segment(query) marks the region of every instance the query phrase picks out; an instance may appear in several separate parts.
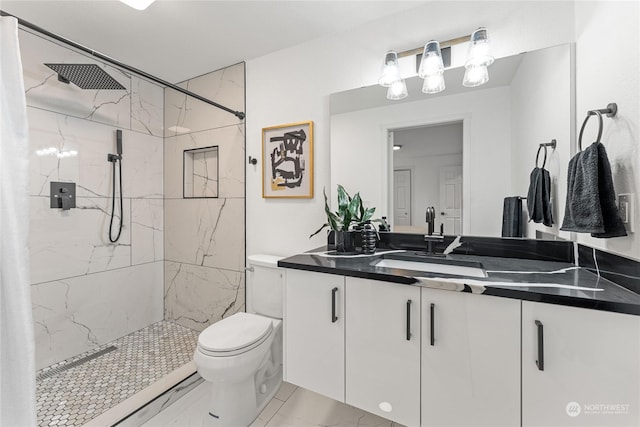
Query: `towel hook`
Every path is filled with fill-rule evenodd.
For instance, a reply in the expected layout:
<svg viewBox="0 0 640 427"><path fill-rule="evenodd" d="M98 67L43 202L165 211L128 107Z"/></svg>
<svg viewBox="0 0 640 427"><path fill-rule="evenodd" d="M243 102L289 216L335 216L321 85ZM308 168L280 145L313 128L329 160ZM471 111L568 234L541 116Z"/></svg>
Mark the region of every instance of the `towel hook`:
<svg viewBox="0 0 640 427"><path fill-rule="evenodd" d="M578 140L578 151L582 151L582 138L584 130L588 121L591 116L596 115L598 118L598 133L597 138L595 142L600 143L602 135L603 129L603 120L602 116L604 113L608 117L614 117L617 113L617 103L609 103L605 109L589 110L581 127Z"/></svg>
<svg viewBox="0 0 640 427"><path fill-rule="evenodd" d="M540 143L539 146L536 157L536 161L535 163L536 167L538 167L538 163L540 152L541 149L544 148L544 156L542 168L546 165L547 155L547 147L550 147L555 150L557 142L556 139L552 139L551 142L547 143Z"/></svg>

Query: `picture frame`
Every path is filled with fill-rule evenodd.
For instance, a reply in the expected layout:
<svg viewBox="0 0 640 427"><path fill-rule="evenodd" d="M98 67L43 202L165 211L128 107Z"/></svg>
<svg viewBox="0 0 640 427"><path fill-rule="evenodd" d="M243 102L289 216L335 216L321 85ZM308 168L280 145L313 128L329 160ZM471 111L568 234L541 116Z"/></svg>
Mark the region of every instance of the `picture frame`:
<svg viewBox="0 0 640 427"><path fill-rule="evenodd" d="M313 121L307 121L262 128L262 198L313 198L314 185L313 180Z"/></svg>

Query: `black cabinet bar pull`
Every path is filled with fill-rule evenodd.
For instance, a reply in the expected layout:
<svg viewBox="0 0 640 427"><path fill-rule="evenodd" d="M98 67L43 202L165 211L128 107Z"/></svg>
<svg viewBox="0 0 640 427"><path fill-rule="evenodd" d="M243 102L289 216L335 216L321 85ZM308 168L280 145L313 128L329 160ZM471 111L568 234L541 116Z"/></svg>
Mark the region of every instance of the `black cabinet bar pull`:
<svg viewBox="0 0 640 427"><path fill-rule="evenodd" d="M435 336L434 338L435 333L434 332L435 328L434 321L435 316L434 315L435 307L434 303L431 303L430 306L430 345L434 347Z"/></svg>
<svg viewBox="0 0 640 427"><path fill-rule="evenodd" d="M535 325L537 326L538 356L538 360L536 360L536 364L539 370L544 372L544 349L543 328L543 324L539 320L535 320Z"/></svg>
<svg viewBox="0 0 640 427"><path fill-rule="evenodd" d="M338 317L336 315L336 293L338 292L338 288L336 287L335 286L332 290L332 318L332 323L335 323L338 319Z"/></svg>
<svg viewBox="0 0 640 427"><path fill-rule="evenodd" d="M407 300L406 307L406 340L408 341L410 340L412 335L411 332L411 305L412 301L411 300Z"/></svg>

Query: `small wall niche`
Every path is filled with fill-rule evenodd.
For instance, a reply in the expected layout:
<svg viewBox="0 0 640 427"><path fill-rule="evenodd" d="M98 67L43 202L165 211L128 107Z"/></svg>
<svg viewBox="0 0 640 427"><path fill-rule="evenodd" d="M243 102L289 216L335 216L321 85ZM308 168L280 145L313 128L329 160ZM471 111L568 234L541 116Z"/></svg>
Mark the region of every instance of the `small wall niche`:
<svg viewBox="0 0 640 427"><path fill-rule="evenodd" d="M183 155L183 198L217 198L219 193L219 146L211 146L197 149L184 150Z"/></svg>

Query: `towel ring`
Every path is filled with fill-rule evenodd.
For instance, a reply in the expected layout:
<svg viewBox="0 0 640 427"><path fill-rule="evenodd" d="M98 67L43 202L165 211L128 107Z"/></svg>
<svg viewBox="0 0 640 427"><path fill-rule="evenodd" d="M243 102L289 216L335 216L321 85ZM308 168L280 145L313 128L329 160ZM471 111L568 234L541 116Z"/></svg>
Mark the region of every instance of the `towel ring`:
<svg viewBox="0 0 640 427"><path fill-rule="evenodd" d="M547 147L551 147L553 149L557 148L556 147L557 143L556 139L552 139L550 142L546 143L540 143L539 146L536 157L535 166L538 167L538 163L540 152L540 151L544 146L544 158L542 167L543 169L546 164L547 158Z"/></svg>
<svg viewBox="0 0 640 427"><path fill-rule="evenodd" d="M538 163L540 152L541 149L544 148L544 156L542 168L546 165L547 157L547 146L544 144L540 144L540 145L537 152L535 166L538 167Z"/></svg>
<svg viewBox="0 0 640 427"><path fill-rule="evenodd" d="M602 135L603 127L603 120L601 112L597 110L592 110L594 111L589 111L583 122L582 126L580 130L578 141L578 145L579 151L582 151L582 139L584 130L587 123L590 117L594 115L597 115L599 122L598 133L597 138L595 142L600 143Z"/></svg>
<svg viewBox="0 0 640 427"><path fill-rule="evenodd" d="M598 116L599 124L598 134L596 142L600 143L602 135L603 127L603 119L602 115L606 114L607 117L611 118L616 116L618 108L616 103L609 103L605 109L589 110L580 130L578 141L578 151L582 151L582 140L583 132L585 128L586 124L591 116L596 115Z"/></svg>

